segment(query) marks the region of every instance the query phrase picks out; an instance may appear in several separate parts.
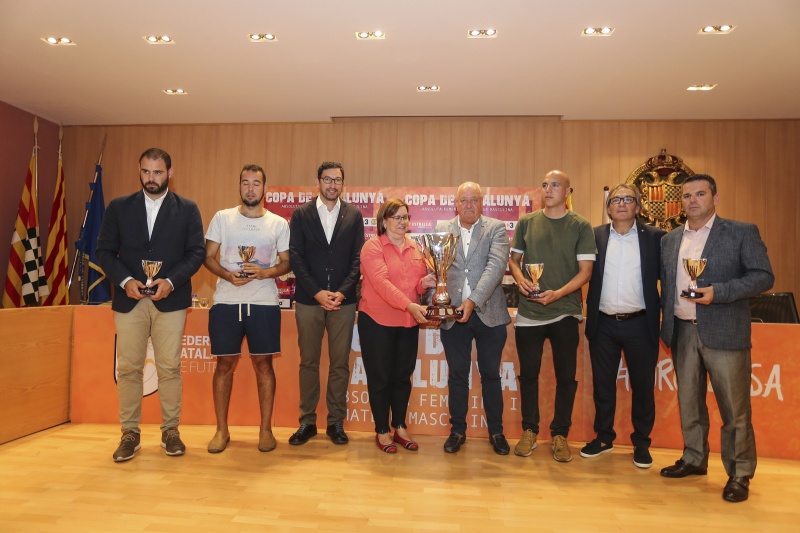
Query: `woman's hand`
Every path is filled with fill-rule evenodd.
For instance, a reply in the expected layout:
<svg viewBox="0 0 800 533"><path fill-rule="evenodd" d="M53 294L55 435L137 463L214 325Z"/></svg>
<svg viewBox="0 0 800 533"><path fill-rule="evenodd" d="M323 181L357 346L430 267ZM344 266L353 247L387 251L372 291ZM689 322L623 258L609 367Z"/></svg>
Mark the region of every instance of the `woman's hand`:
<svg viewBox="0 0 800 533"><path fill-rule="evenodd" d="M406 309L412 316L418 324L427 324L429 320L425 319L424 308L418 304L413 302L411 302L407 305Z"/></svg>

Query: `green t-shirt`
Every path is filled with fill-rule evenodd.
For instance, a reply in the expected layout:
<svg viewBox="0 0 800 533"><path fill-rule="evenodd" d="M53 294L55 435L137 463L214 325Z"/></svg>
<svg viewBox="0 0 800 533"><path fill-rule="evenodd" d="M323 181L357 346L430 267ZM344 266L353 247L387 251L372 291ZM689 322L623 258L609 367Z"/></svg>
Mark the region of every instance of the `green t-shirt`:
<svg viewBox="0 0 800 533"><path fill-rule="evenodd" d="M593 231L590 222L573 211L568 211L566 215L558 219L551 219L544 215L543 209L520 217L517 224L511 246L511 250L523 253L522 264L531 263L543 263L544 267L539 283L542 291L559 289L570 281L578 272L578 255L596 255L597 251ZM518 311L523 317L533 320L542 321L552 320L563 315L580 315L582 311L580 301L580 289L546 306L528 301L524 296L520 296Z"/></svg>

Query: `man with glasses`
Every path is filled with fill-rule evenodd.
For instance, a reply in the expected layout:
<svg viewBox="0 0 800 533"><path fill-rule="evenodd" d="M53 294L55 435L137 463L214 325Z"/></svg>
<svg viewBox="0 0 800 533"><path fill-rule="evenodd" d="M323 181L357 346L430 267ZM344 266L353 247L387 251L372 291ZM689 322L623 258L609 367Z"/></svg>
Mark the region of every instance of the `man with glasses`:
<svg viewBox="0 0 800 533"><path fill-rule="evenodd" d="M539 429L539 376L545 338L550 340L556 383L554 416L550 426L553 458L558 462L571 462L572 456L567 442L577 385L575 380L579 339L578 324L583 319L580 298L580 288L590 279L596 250L592 228L589 221L567 208L566 201L571 191L569 177L561 171L554 170L547 173L542 183L543 209L522 216L518 222L512 242L509 267L521 293L532 298L520 298L515 326L515 335L520 367L519 374L523 433L515 449L515 455L528 457L537 446L536 440ZM534 295L532 281L524 275L520 266L524 259L524 264L544 264L540 282L541 292Z"/></svg>
<svg viewBox="0 0 800 533"><path fill-rule="evenodd" d="M441 338L449 368L448 386L451 433L444 444L444 452L456 453L466 440L470 369L473 339L476 345L478 367L481 377L483 401L489 432L489 441L497 455L507 455L511 449L504 435L502 422L503 402L499 370L510 317L501 285L509 252L509 243L505 225L502 221L482 216L482 190L476 182L465 182L458 187L456 195L457 218L436 225L436 232L448 232L459 237L456 256L447 273L447 287L453 303L464 315L457 321L444 321L441 325Z"/></svg>
<svg viewBox="0 0 800 533"><path fill-rule="evenodd" d="M339 199L344 188L344 170L340 163L324 162L318 169L319 196L294 210L290 223L290 264L297 280L295 297L296 317L301 362L299 371L300 391L300 428L288 439L291 445L301 445L317 434L316 411L320 393L319 368L323 335L327 331L328 341L329 367L326 398L327 410L327 434L334 444L345 444L349 441L342 425L347 413L346 399L349 376L349 358L356 311L356 285L360 277L360 252L364 242L364 226L363 217L359 209Z"/></svg>
<svg viewBox="0 0 800 533"><path fill-rule="evenodd" d="M594 430L598 436L581 449L580 456L591 458L613 451L617 377L623 350L627 367L627 374L632 392L631 419L634 430L630 438L634 447L633 464L640 468L651 468L650 436L655 420L654 380L659 351L660 305L658 283L660 272L660 240L667 232L636 221L641 205L639 191L632 185L618 184L610 190L606 206L611 222L594 228L598 256L589 285L587 300L587 321L585 333L589 343L592 368L595 411Z"/></svg>

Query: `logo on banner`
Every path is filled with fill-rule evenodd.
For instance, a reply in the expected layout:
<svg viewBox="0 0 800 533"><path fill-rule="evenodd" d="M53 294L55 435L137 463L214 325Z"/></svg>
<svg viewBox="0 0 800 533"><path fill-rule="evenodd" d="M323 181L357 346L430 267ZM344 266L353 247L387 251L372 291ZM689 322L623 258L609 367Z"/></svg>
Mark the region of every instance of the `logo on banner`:
<svg viewBox="0 0 800 533"><path fill-rule="evenodd" d="M148 396L158 391L158 377L155 362L154 352L151 339L148 338L146 351L145 362L143 372L143 397ZM119 376L118 365L118 350L117 337L115 334L114 373L114 377L115 383L118 383Z"/></svg>

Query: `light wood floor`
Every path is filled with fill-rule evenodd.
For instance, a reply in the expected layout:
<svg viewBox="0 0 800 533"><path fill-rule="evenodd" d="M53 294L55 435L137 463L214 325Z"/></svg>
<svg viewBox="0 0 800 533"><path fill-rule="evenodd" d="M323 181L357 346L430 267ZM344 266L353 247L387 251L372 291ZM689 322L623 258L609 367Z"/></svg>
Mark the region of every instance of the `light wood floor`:
<svg viewBox="0 0 800 533"><path fill-rule="evenodd" d="M180 427L189 452L183 457L166 457L161 446L158 427L143 426L142 448L131 462L115 464L110 457L120 438L116 425L66 424L0 446L0 532L146 532L353 531L585 531L589 532L720 531L800 531L800 462L761 458L748 503L732 504L721 500L721 490L726 478L717 454L712 456L709 476L674 480L662 479L657 471L679 457L675 450L653 450L654 467L644 471L633 466L630 446L617 446L613 452L591 460L579 457L580 442L571 442L574 459L570 464L555 463L545 442L528 458L495 455L485 439L470 439L457 455L444 454L441 437L420 437L420 452L401 451L394 457L378 451L372 434L350 432L350 445L334 446L323 433L299 448L286 442L293 429L275 429L280 446L270 454L257 452L257 427L233 428L230 447L220 455L207 454L205 447L214 430L208 426Z"/></svg>

